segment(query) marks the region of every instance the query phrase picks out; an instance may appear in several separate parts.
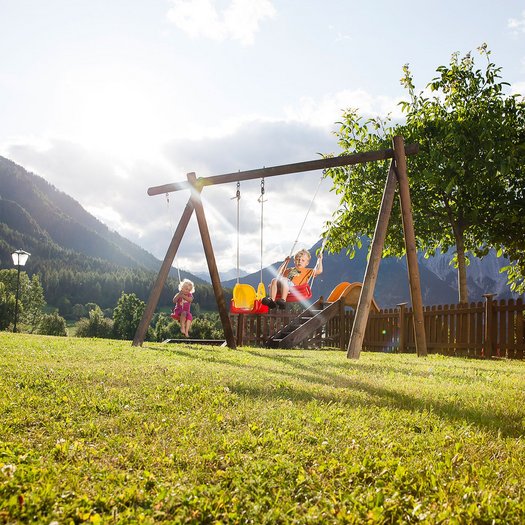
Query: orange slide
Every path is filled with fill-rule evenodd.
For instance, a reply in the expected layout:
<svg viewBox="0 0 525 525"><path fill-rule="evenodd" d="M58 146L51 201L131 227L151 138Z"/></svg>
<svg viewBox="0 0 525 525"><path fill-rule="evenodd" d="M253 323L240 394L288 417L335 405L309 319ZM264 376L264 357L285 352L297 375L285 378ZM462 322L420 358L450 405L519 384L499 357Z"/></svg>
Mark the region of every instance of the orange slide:
<svg viewBox="0 0 525 525"><path fill-rule="evenodd" d="M330 303L338 300L344 298L346 306L350 306L356 310L363 283L356 282L352 283L346 282L342 282L337 285L330 294L326 301ZM371 310L375 312L379 312L379 307L372 297Z"/></svg>

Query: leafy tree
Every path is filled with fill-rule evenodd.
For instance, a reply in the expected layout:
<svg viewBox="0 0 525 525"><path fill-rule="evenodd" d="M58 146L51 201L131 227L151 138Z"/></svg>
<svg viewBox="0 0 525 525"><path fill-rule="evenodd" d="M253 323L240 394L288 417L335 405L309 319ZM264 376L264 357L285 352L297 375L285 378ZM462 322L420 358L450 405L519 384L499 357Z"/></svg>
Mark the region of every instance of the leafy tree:
<svg viewBox="0 0 525 525"><path fill-rule="evenodd" d="M100 307L97 306L89 312L89 318L83 318L76 324L76 337L82 337L111 338L113 334L113 321L104 317L103 313Z"/></svg>
<svg viewBox="0 0 525 525"><path fill-rule="evenodd" d="M405 124L390 125L390 119L371 119L364 121L355 110L345 111L337 136L344 153L391 147L391 137L402 134L407 142L419 142L420 154L408 158L411 193L418 248L430 256L439 249L444 252L453 247L458 270L459 302L468 302L466 271L469 252L477 256L484 256L490 247L494 247L514 260L514 274L508 274L516 283L524 263L525 214L523 192L525 185L525 104L516 96L505 96L499 68L490 61L490 51L483 45L479 50L486 59L485 70L477 69L470 53L463 57L453 54L449 66L437 67L438 76L427 85L432 97L424 92L416 93L410 69L405 65L402 83L408 91L410 100L401 103L407 119ZM350 245L350 252L359 245L361 236L371 236L374 230L387 170L387 162L326 170L334 182L335 191L341 195L341 208L333 220L331 249L336 250ZM390 221L384 255L402 255L404 251L401 221ZM393 212L399 215L399 205L396 201Z"/></svg>
<svg viewBox="0 0 525 525"><path fill-rule="evenodd" d="M19 322L24 324L31 331L37 327L45 305L45 301L42 287L39 278L36 274L30 280L26 272L20 272L20 276L18 310L18 318ZM3 292L0 290L0 327L7 328L14 320L17 288L18 282L18 271L15 269L4 270L0 270L0 282L3 286Z"/></svg>
<svg viewBox="0 0 525 525"><path fill-rule="evenodd" d="M6 330L9 326L13 318L13 314L15 307L15 295L9 292L5 284L0 281L0 330Z"/></svg>
<svg viewBox="0 0 525 525"><path fill-rule="evenodd" d="M156 341L161 342L167 339L172 338L181 338L180 325L174 321L168 314L164 313L159 313L153 321L154 328L153 331L153 339Z"/></svg>
<svg viewBox="0 0 525 525"><path fill-rule="evenodd" d="M222 325L218 313L205 313L196 318L195 314L190 332L190 338L195 339L223 339L224 335ZM164 313L159 314L154 323L154 329L151 338L159 342L168 339L184 339L181 333L179 323L172 320L170 316Z"/></svg>
<svg viewBox="0 0 525 525"><path fill-rule="evenodd" d="M46 302L44 296L44 292L38 276L35 273L32 277L23 299L24 307L24 312L22 320L24 322L34 329L38 326L41 320Z"/></svg>
<svg viewBox="0 0 525 525"><path fill-rule="evenodd" d="M117 337L121 339L133 339L134 335L142 317L146 305L134 293L130 294L122 293L113 314L114 326L114 332Z"/></svg>
<svg viewBox="0 0 525 525"><path fill-rule="evenodd" d="M75 304L72 308L72 314L73 318L77 320L85 316L87 312L87 309L81 304Z"/></svg>
<svg viewBox="0 0 525 525"><path fill-rule="evenodd" d="M51 314L45 314L41 317L40 322L38 328L38 333L44 335L63 336L67 336L66 323L64 318L62 317L56 311Z"/></svg>

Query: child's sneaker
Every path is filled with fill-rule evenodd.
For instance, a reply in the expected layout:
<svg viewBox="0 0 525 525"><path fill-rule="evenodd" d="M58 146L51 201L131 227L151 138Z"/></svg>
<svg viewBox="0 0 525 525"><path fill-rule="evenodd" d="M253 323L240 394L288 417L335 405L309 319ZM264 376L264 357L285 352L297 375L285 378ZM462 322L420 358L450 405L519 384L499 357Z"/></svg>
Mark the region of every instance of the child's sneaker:
<svg viewBox="0 0 525 525"><path fill-rule="evenodd" d="M269 309L273 309L276 308L277 305L275 301L268 297L264 297L261 301L263 305L267 306Z"/></svg>

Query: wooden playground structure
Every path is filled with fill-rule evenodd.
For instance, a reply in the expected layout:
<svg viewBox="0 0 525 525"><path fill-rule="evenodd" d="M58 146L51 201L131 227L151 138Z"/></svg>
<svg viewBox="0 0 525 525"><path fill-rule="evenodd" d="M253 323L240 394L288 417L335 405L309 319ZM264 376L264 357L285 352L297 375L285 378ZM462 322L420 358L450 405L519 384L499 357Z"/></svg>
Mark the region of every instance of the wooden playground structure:
<svg viewBox="0 0 525 525"><path fill-rule="evenodd" d="M423 311L415 237L405 156L416 154L418 150L417 143L405 146L403 137L397 135L393 140L393 149L365 152L298 163L231 173L198 179L195 173L187 173L187 181L148 188L149 196L190 189L190 196L169 246L133 341L133 346L141 346L159 300L160 295L193 212L196 216L200 234L227 346L234 350L237 345L221 284L206 218L201 199L201 191L207 186L352 165L391 159L363 284L349 288L352 283L341 283L322 304L318 301L306 310L283 331L272 334L269 345L290 348L308 332L314 331L327 322L346 305L357 306L347 352L348 358L359 359L370 309L378 308L373 299L373 295L396 188L398 186L405 243L410 293L413 311L413 322L417 355L427 356ZM357 289L359 297L356 302Z"/></svg>
<svg viewBox="0 0 525 525"><path fill-rule="evenodd" d="M344 315L345 307L357 308L363 285L359 283L342 282L336 286L327 299L319 299L290 321L287 325L276 331L265 341L266 347L277 348L293 348L312 336L333 319ZM379 308L372 297L370 308L374 312L379 312ZM242 327L242 319L238 319L238 334ZM237 343L241 344L238 336Z"/></svg>

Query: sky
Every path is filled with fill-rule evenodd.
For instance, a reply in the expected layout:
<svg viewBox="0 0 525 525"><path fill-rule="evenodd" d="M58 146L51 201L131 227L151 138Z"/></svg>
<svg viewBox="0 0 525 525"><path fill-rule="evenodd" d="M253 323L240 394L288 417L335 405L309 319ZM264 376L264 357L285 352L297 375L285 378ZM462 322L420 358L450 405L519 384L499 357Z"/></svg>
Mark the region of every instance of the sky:
<svg viewBox="0 0 525 525"><path fill-rule="evenodd" d="M486 42L511 92L525 94L525 1L451 0L434 1L272 0L9 0L0 0L0 154L38 175L73 198L105 224L162 260L189 196L188 190L148 197L147 188L185 180L189 171L201 177L318 159L320 154L340 152L334 132L345 109L356 108L362 116L402 118L398 103L407 96L400 82L403 65L409 64L418 92L424 89L440 65L449 64L452 53L467 54ZM237 229L236 183L205 187L202 196L219 272L236 268L238 244L240 268L251 272L282 259L294 249L312 246L319 238L325 222L338 207L338 199L319 171L266 178L261 229L260 180L241 182L240 225ZM191 272L207 271L196 220L192 218L174 263Z"/></svg>

